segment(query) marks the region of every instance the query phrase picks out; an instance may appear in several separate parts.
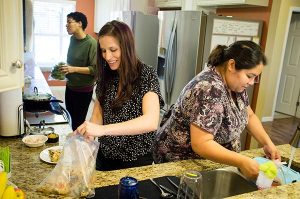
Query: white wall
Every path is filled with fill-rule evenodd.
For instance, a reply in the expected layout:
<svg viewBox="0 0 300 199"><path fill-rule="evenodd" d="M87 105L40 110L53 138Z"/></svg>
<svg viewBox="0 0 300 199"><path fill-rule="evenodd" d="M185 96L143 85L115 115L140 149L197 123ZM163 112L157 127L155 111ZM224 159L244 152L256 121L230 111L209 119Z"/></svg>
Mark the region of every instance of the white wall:
<svg viewBox="0 0 300 199"><path fill-rule="evenodd" d="M269 24L266 44L265 53L268 59L268 65L265 67L261 76L261 79L258 97L256 109L256 113L259 118L263 121L272 121L274 116L275 109L277 97L278 89L284 56L288 32L291 16L291 11L296 8L299 9L300 7L300 0L273 0L272 8L270 18ZM250 148L257 148L258 144L254 139L251 139L251 144Z"/></svg>
<svg viewBox="0 0 300 199"><path fill-rule="evenodd" d="M259 91L258 99L257 103L256 114L264 121L272 120L274 115L276 102L277 98L278 89L284 56L285 49L288 32L290 21L291 13L291 9L298 7L300 7L300 0L273 0L273 3L270 18L267 39L266 44L265 53L268 59L268 65L265 67L261 77L261 81ZM276 89L269 89L275 87L273 86L276 85Z"/></svg>

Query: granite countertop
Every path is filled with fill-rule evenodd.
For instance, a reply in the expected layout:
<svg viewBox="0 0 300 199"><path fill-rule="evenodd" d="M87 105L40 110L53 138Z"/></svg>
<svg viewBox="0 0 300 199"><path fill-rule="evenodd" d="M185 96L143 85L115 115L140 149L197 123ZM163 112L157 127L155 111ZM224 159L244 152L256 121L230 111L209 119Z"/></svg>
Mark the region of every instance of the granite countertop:
<svg viewBox="0 0 300 199"><path fill-rule="evenodd" d="M46 145L38 148L29 148L22 143L21 138L0 138L0 147L9 146L12 154L12 172L10 180L26 192L27 198L33 199L38 198L63 198L65 197L55 195L47 196L35 191L37 187L53 169L56 165L49 164L42 161L39 157L40 152L48 147L54 146L58 144L50 144L46 143ZM95 187L99 187L118 184L120 178L124 176L129 175L141 180L169 175L179 175L184 171L188 169L201 170L210 170L223 167L226 167L226 165L215 163L208 160L185 160L183 161L173 162L126 169L102 172L103 171L96 171L96 178ZM257 191L232 197L236 199L243 198L272 198L276 197L287 198L299 198L300 192L300 182L285 185L269 189ZM280 145L278 147L281 152L283 161L288 160L291 149L290 145ZM241 152L247 156L254 157L263 156L263 153L262 149L255 149ZM297 149L293 164L300 169L300 149ZM63 125L55 127L58 131L60 128L60 133L69 133L68 127Z"/></svg>

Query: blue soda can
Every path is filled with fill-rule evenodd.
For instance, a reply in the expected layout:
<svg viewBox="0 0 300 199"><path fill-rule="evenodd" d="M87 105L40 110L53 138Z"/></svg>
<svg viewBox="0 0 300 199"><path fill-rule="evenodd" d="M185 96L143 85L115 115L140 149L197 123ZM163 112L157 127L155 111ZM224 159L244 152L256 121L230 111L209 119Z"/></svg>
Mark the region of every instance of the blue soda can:
<svg viewBox="0 0 300 199"><path fill-rule="evenodd" d="M138 187L138 183L137 179L128 176L126 177L121 178L119 183L118 190L118 199L137 199L139 198Z"/></svg>

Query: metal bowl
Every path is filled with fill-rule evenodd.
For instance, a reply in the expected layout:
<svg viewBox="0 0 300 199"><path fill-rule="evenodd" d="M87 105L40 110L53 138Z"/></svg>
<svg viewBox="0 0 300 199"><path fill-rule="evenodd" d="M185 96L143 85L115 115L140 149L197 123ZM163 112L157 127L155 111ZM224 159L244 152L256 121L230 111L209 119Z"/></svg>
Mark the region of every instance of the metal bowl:
<svg viewBox="0 0 300 199"><path fill-rule="evenodd" d="M31 129L28 129L28 133L31 135L46 135L54 132L54 128L52 127L41 128L36 126L31 126Z"/></svg>

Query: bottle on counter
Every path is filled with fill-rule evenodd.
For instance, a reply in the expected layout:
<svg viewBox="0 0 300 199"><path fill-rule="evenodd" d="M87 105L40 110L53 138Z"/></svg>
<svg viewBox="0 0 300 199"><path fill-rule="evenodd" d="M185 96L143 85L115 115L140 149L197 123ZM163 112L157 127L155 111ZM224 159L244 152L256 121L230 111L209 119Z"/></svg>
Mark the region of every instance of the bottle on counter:
<svg viewBox="0 0 300 199"><path fill-rule="evenodd" d="M121 178L119 183L118 190L118 199L137 199L139 198L138 187L138 183L137 179L136 179L132 177L127 176L122 178Z"/></svg>

